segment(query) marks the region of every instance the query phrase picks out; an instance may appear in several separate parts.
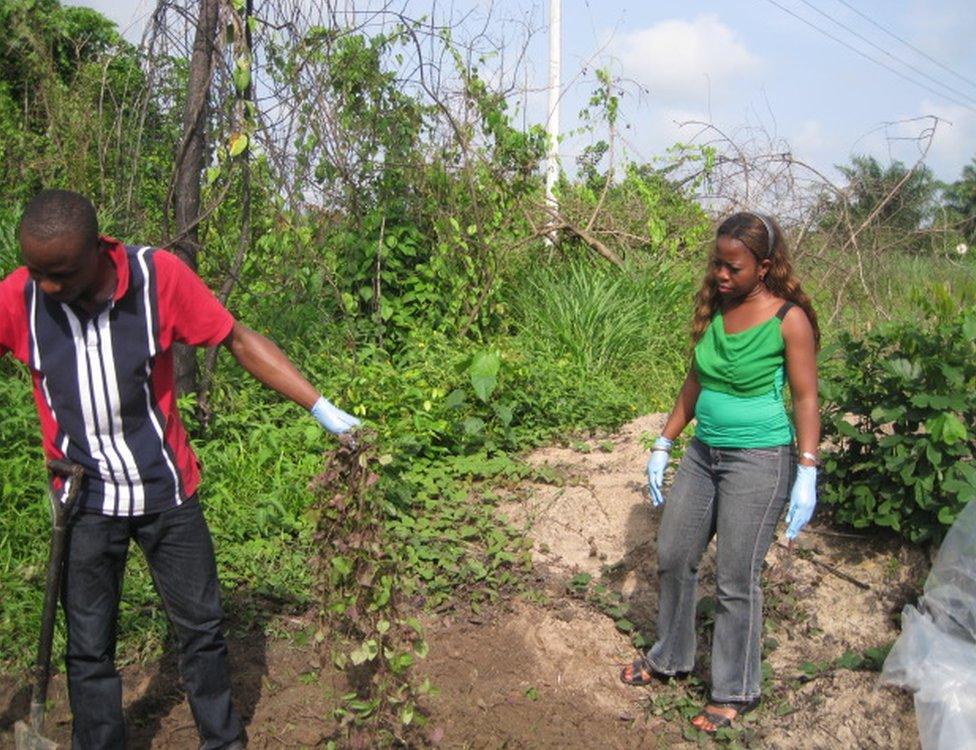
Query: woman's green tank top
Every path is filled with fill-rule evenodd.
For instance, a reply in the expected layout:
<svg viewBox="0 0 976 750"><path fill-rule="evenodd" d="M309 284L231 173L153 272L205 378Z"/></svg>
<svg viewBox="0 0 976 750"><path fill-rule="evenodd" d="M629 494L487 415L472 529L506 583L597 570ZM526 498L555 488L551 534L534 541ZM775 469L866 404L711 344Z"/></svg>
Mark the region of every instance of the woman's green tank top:
<svg viewBox="0 0 976 750"><path fill-rule="evenodd" d="M785 382L785 346L781 331L782 319L793 303L785 303L775 316L764 322L734 334L726 333L722 313L717 313L695 348L695 366L701 389L696 405L696 438L713 447L740 448L769 447L793 443L794 430L783 403L783 389Z"/></svg>

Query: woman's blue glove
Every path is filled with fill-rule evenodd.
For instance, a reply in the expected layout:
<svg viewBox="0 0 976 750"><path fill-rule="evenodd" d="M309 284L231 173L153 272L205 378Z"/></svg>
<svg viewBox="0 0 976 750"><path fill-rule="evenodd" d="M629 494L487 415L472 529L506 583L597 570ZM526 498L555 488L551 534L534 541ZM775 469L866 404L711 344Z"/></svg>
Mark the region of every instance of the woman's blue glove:
<svg viewBox="0 0 976 750"><path fill-rule="evenodd" d="M313 417L326 429L332 433L338 435L345 433L361 424L359 419L339 409L324 397L320 397L310 410Z"/></svg>
<svg viewBox="0 0 976 750"><path fill-rule="evenodd" d="M791 493L789 507L786 518L787 529L786 536L788 540L793 540L810 520L814 511L817 499L816 490L817 467L802 465L797 465L797 471Z"/></svg>
<svg viewBox="0 0 976 750"><path fill-rule="evenodd" d="M661 435L655 442L647 465L648 483L652 504L656 507L662 506L664 500L661 490L663 482L664 472L670 457L670 451L673 441Z"/></svg>

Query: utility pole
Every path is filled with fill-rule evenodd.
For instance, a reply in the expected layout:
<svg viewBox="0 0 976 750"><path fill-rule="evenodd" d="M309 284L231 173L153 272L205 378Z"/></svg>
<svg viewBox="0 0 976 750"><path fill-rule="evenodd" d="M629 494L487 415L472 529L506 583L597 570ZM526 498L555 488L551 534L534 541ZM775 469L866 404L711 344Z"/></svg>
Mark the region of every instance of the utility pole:
<svg viewBox="0 0 976 750"><path fill-rule="evenodd" d="M547 131L549 143L546 165L546 199L548 207L554 211L558 210L558 203L555 196L555 188L559 175L558 147L559 129L560 78L561 68L560 52L561 48L561 0L550 0L549 13L550 18L549 39L549 85ZM555 239L553 231L547 235L547 243L551 244Z"/></svg>

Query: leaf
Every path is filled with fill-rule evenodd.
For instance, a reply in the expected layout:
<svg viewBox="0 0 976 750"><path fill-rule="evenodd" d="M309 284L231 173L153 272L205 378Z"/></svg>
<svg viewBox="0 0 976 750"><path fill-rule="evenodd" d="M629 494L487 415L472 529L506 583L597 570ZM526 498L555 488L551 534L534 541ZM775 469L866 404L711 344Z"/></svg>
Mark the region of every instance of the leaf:
<svg viewBox="0 0 976 750"><path fill-rule="evenodd" d="M509 427L513 418L513 412L510 406L503 404L496 404L494 407L494 411L499 420L505 427Z"/></svg>
<svg viewBox="0 0 976 750"><path fill-rule="evenodd" d="M248 136L244 133L237 132L231 135L229 142L229 155L232 157L236 157L240 155L248 148L249 142Z"/></svg>
<svg viewBox="0 0 976 750"><path fill-rule="evenodd" d="M469 371L470 380L476 394L481 401L487 402L497 386L497 377L501 363L500 355L496 352L480 352L474 356Z"/></svg>
<svg viewBox="0 0 976 750"><path fill-rule="evenodd" d="M966 339L970 341L976 340L976 318L971 315L967 315L964 320L962 326L962 332Z"/></svg>
<svg viewBox="0 0 976 750"><path fill-rule="evenodd" d="M241 95L245 94L250 84L251 78L251 69L250 60L245 56L241 56L236 60L233 75L233 81L237 93Z"/></svg>
<svg viewBox="0 0 976 750"><path fill-rule="evenodd" d="M445 399L444 404L448 409L457 409L464 405L465 399L465 392L461 389L455 389L449 393Z"/></svg>
<svg viewBox="0 0 976 750"><path fill-rule="evenodd" d="M360 646L353 650L348 656L354 665L359 666L365 663L369 659L364 649Z"/></svg>
<svg viewBox="0 0 976 750"><path fill-rule="evenodd" d="M477 436L482 434L484 430L485 424L484 420L477 417L467 417L463 423L463 428L465 433L472 436Z"/></svg>
<svg viewBox="0 0 976 750"><path fill-rule="evenodd" d="M570 586L579 588L588 586L592 579L592 575L585 573L579 573L572 577L569 583Z"/></svg>
<svg viewBox="0 0 976 750"><path fill-rule="evenodd" d="M922 371L920 365L903 358L891 359L887 364L887 368L894 374L907 381L917 380L921 375Z"/></svg>
<svg viewBox="0 0 976 750"><path fill-rule="evenodd" d="M961 440L965 440L968 436L968 432L964 423L952 412L948 412L943 416L945 417L942 432L942 440L947 444L951 445Z"/></svg>
<svg viewBox="0 0 976 750"><path fill-rule="evenodd" d="M401 722L405 725L409 725L412 721L414 717L414 706L409 703L404 706L401 712L400 717Z"/></svg>
<svg viewBox="0 0 976 750"><path fill-rule="evenodd" d="M365 641L362 646L364 651L367 656L368 660L372 660L376 658L379 653L379 647L378 642L374 639L370 639Z"/></svg>

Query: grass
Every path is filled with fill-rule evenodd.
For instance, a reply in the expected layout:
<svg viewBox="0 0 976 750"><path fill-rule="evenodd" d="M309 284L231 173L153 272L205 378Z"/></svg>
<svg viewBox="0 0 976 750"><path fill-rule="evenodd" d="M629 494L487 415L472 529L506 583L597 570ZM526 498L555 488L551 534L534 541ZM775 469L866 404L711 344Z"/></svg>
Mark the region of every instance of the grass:
<svg viewBox="0 0 976 750"><path fill-rule="evenodd" d="M554 361L568 361L579 373L608 375L622 387L634 391L640 409L666 409L680 385L687 363L689 321L696 281L693 271L683 264L667 263L651 267L629 266L621 270L604 262L581 259L562 264L534 265L522 272L508 294L518 336L531 348Z"/></svg>
<svg viewBox="0 0 976 750"><path fill-rule="evenodd" d="M904 321L916 320L920 313L928 310L945 315L951 310L976 303L976 259L970 257L913 255L891 250L878 262L872 262L864 267L863 283L855 268L851 268L851 259L827 255L827 262L808 260L800 261L798 273L806 291L811 295L820 320L824 342L829 343L834 332L843 331L860 334L887 320ZM845 285L840 280L849 274L851 279ZM842 275L830 269L847 268ZM843 302L837 307L838 294ZM833 323L829 322L836 309Z"/></svg>

